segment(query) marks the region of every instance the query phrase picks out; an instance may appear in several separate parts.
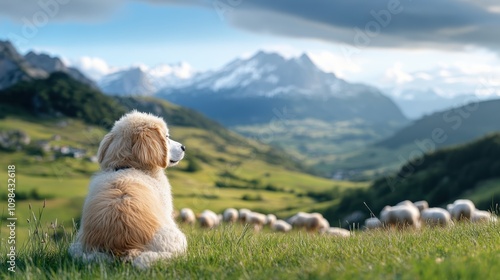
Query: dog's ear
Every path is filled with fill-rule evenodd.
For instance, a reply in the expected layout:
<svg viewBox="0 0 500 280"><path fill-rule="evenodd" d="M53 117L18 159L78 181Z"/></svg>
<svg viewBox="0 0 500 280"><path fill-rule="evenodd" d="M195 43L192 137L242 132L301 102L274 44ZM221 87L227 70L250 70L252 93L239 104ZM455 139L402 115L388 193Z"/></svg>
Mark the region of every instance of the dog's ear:
<svg viewBox="0 0 500 280"><path fill-rule="evenodd" d="M114 138L114 135L111 133L107 133L101 142L97 152L98 162L101 164L105 157L108 149L112 142Z"/></svg>
<svg viewBox="0 0 500 280"><path fill-rule="evenodd" d="M151 128L146 128L134 136L132 148L132 155L138 162L141 167L146 167L152 169L157 167L166 168L168 164L167 163L167 154L168 152L166 136L162 134L159 127L155 127Z"/></svg>

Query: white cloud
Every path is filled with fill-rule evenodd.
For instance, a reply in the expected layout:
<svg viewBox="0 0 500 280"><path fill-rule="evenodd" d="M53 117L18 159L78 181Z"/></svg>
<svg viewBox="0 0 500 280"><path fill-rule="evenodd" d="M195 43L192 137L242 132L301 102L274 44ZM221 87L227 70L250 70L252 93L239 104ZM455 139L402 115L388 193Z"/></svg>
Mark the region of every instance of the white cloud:
<svg viewBox="0 0 500 280"><path fill-rule="evenodd" d="M181 63L174 65L168 65L164 64L160 65L150 68L148 72L151 76L156 77L161 77L172 76L177 77L181 79L186 79L190 78L194 75L195 71L191 65L185 62L181 62Z"/></svg>
<svg viewBox="0 0 500 280"><path fill-rule="evenodd" d="M400 73L401 68L397 67L390 68L386 72L386 78L390 76L396 77L388 88L392 88L388 92L395 96L400 92L407 90L414 90L431 89L435 92L444 97L451 97L474 94L481 97L491 97L500 96L500 66L496 66L496 62L490 65L479 62L472 62L458 61L451 63L440 63L430 68L409 73ZM397 75L406 78L406 74L414 79L403 83L398 83Z"/></svg>
<svg viewBox="0 0 500 280"><path fill-rule="evenodd" d="M117 70L116 68L109 66L107 62L101 58L85 56L70 62L70 66L78 68L81 71L86 75L95 81L99 80L103 76L109 74Z"/></svg>
<svg viewBox="0 0 500 280"><path fill-rule="evenodd" d="M313 62L321 69L326 72L334 73L337 77L345 79L349 78L349 74L361 72L361 66L350 59L344 56L336 55L328 51L312 51L307 53Z"/></svg>
<svg viewBox="0 0 500 280"><path fill-rule="evenodd" d="M397 84L403 84L408 83L413 81L414 79L412 75L403 71L402 67L403 67L401 62L396 62L392 67L386 70L385 75L385 79L389 81L393 81Z"/></svg>

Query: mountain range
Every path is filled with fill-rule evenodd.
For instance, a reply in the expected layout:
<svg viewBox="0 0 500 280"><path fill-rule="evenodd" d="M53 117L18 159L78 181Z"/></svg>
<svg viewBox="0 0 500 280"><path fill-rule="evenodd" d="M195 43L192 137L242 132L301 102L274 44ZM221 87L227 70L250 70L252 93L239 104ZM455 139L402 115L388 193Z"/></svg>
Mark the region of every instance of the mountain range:
<svg viewBox="0 0 500 280"><path fill-rule="evenodd" d="M333 74L324 72L317 67L306 54L296 58L286 59L275 53L259 52L252 57L245 59L237 59L224 66L220 69L195 76L190 82L183 85L164 88L156 95L172 102L195 109L228 126L256 124L267 124L279 115L278 111L286 111L287 118L300 120L308 118L331 122L348 121L356 119L375 124L400 124L405 123L406 119L395 104L374 87L361 84L352 84L340 79Z"/></svg>
<svg viewBox="0 0 500 280"><path fill-rule="evenodd" d="M64 64L60 58L51 56L47 54L38 54L34 52L30 52L23 56L21 55L9 41L0 41L0 89L7 88L21 81L29 81L46 78L51 74L55 72L63 72L69 75L76 80L92 87L97 88L96 84L91 80L89 79L76 68L68 67Z"/></svg>

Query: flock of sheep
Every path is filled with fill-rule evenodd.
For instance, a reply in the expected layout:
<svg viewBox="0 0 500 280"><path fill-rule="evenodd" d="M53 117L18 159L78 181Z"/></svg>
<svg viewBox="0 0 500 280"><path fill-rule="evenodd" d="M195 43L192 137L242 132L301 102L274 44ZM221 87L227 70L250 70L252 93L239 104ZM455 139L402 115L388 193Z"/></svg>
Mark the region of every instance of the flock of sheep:
<svg viewBox="0 0 500 280"><path fill-rule="evenodd" d="M257 231L262 230L264 226L269 226L270 229L277 232L287 232L295 228L303 228L310 231L333 235L347 237L351 235L350 231L341 228L331 227L328 221L319 213L310 213L300 212L286 220L281 220L272 214L264 214L252 211L248 209L242 209L238 210L234 208L228 208L221 214L217 214L210 210L206 210L197 216L190 208L182 208L179 214L180 221L184 223L194 225L198 219L199 226L206 228L213 228L221 224L221 222L230 223L234 223L239 222L250 225Z"/></svg>
<svg viewBox="0 0 500 280"><path fill-rule="evenodd" d="M459 199L445 209L435 207L431 209L426 201L422 201L412 202L408 200L401 202L394 206L388 206L384 207L380 214L380 218L372 217L365 220L364 229L369 230L385 228L410 228L419 229L422 225L429 226L447 226L452 225L455 221L486 222L496 222L496 217L489 212L476 209L475 205L472 201L465 199ZM210 210L206 210L197 216L190 208L182 208L179 214L180 221L184 223L194 225L198 219L200 226L206 228L215 228L223 222L228 223L232 223L239 222L251 225L256 231L260 231L266 224L271 230L279 232L287 232L294 228L341 237L347 237L351 236L352 232L343 228L335 227L331 227L328 221L319 213L310 213L300 212L293 216L285 220L278 219L274 214L264 214L245 209L236 210L235 208L228 208L221 214L217 214Z"/></svg>
<svg viewBox="0 0 500 280"><path fill-rule="evenodd" d="M407 200L399 203L395 206L385 206L380 213L380 219L373 217L366 220L364 225L368 229L373 229L385 227L399 227L420 228L422 224L426 226L447 226L451 225L456 221L469 221L474 223L481 222L496 222L497 218L490 213L491 212L476 209L474 203L467 199L458 199L452 204L448 204L446 209L436 207L430 208L426 201L418 201L413 203Z"/></svg>

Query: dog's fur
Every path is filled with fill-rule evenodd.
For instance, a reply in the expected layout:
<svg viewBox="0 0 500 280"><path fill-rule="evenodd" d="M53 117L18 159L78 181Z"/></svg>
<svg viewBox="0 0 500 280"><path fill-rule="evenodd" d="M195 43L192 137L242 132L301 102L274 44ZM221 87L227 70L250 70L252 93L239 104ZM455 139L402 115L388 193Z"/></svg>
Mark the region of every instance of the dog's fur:
<svg viewBox="0 0 500 280"><path fill-rule="evenodd" d="M126 260L131 260L135 266L143 268L148 267L157 260L170 258L186 251L187 243L185 236L178 228L174 221L171 188L163 169L178 163L184 156L184 148L180 143L170 140L166 124L162 119L149 114L133 111L117 121L112 129L103 139L98 150L98 160L102 171L94 176L89 187L89 192L84 204L80 228L75 241L70 248L70 254L85 261L100 260L111 260L115 257Z"/></svg>

